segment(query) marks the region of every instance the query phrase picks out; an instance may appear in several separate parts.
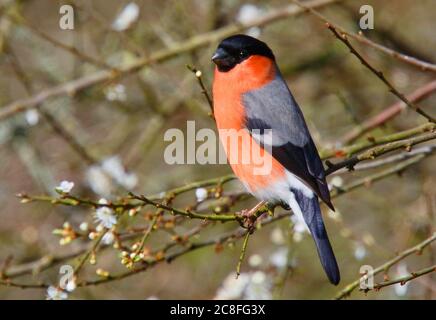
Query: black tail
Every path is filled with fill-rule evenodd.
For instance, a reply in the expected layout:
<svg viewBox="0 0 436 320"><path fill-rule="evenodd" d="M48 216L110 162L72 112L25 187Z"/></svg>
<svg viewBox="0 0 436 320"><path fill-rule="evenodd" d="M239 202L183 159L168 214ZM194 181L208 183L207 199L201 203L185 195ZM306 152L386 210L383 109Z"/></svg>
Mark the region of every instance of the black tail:
<svg viewBox="0 0 436 320"><path fill-rule="evenodd" d="M340 281L340 272L330 243L328 237L322 217L320 208L317 196L313 196L312 198L306 197L301 191L292 189L292 191L303 215L305 221L315 242L321 263L329 279L332 284L337 285Z"/></svg>

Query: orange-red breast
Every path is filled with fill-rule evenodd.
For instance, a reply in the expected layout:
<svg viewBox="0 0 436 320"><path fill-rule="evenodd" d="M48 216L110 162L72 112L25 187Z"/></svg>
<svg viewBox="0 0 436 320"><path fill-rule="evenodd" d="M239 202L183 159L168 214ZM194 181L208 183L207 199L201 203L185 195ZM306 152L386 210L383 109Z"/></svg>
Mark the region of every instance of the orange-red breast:
<svg viewBox="0 0 436 320"><path fill-rule="evenodd" d="M338 284L340 280L339 269L323 222L318 197L333 210L323 166L300 109L298 105L281 75L271 49L263 42L245 35L236 35L225 39L220 43L212 58L216 66L214 75L213 90L214 113L221 140L224 146L228 159L233 158L230 164L234 172L250 193L259 199L274 203L281 203L291 208L294 214L305 222L315 242L321 263L331 283ZM265 161L271 164L268 174L256 174L257 164L249 161L244 163L240 160L247 152L253 154L261 154ZM228 138L237 133L240 137L240 142L236 147L228 142Z"/></svg>

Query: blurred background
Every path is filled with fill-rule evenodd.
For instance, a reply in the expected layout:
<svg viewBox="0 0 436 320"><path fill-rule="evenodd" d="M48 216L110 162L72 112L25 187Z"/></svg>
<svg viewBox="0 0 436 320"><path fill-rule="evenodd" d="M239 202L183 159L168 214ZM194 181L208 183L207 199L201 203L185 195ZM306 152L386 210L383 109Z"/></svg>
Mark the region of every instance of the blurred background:
<svg viewBox="0 0 436 320"><path fill-rule="evenodd" d="M78 206L55 206L48 202L21 203L16 194L57 196L54 189L63 180L75 182L71 194L96 200L102 197L113 200L127 195L127 191L150 195L190 183L231 173L228 165L167 165L163 157L165 148L164 133L172 127L186 131L187 120L195 120L196 128L216 128L208 114L209 107L193 74L185 65L191 65L202 71L202 78L207 88L211 86L213 67L210 58L218 42L180 54L126 75L43 101L38 112L33 108L0 120L0 262L4 266L27 263L49 254L66 254L87 242L86 237L65 245L51 232L68 221L75 229L84 222L92 224L94 219L90 208ZM1 0L0 5L0 110L13 101L28 97L60 84L91 75L110 66L123 66L161 50L170 49L192 37L238 22L244 23L287 5L290 1L198 1L106 1ZM282 219L259 230L251 237L242 269L241 284L248 275L256 285L251 297L287 299L327 299L333 297L342 287L358 278L360 265L378 266L400 252L424 240L434 231L436 188L434 158L429 157L402 172L334 199L337 215L325 213L327 227L342 271L342 282L337 288L329 284L321 268L310 235L290 227L290 219ZM382 82L361 65L318 19L307 13L279 20L259 28L251 28L246 32L267 42L274 52L282 72L300 105L319 149L326 149L336 145L354 127L397 101ZM232 246L206 247L122 280L76 289L69 297L75 299L208 299L231 296L227 289L239 286L233 280L240 253L241 240ZM347 0L316 9L348 31L357 32L360 6L368 4L374 7L374 29L364 31L367 37L390 48L432 63L436 63L436 2L432 0L361 1ZM434 80L434 73L423 71L357 42L356 49L387 76L401 93L408 94ZM412 281L406 286L392 286L366 295L356 290L351 297L357 299L435 299L436 278L431 274ZM415 112L406 109L391 121L371 132L372 136L381 136L415 127L425 122ZM390 269L391 278L434 264L435 247L413 256ZM100 252L96 266L87 265L80 276L93 278L97 267L116 273L127 269L120 262L115 249ZM0 286L0 299L44 299L45 289L24 289ZM19 277L20 283L42 282L57 284L59 265L39 273ZM201 241L238 228L236 223L219 224L204 229L194 240ZM74 30L61 30L59 8L66 3L74 5ZM330 176L329 180L340 186L372 173L365 170ZM153 249L170 240L171 233L158 230L149 239L148 246ZM436 95L430 95L418 104L430 114L436 115ZM189 192L174 203L181 207L196 202L195 192ZM257 202L249 197L233 206L230 212L251 207ZM182 233L190 229L196 222L179 224L177 232ZM225 185L225 190L242 190L237 181ZM148 221L139 221L137 225L146 226Z"/></svg>

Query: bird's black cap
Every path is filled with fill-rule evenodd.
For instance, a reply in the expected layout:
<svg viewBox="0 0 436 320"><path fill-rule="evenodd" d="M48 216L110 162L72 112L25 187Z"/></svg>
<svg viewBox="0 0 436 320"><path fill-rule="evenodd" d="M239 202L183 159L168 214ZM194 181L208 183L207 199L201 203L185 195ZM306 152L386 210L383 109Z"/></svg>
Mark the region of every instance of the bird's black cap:
<svg viewBox="0 0 436 320"><path fill-rule="evenodd" d="M270 48L263 42L255 38L246 35L238 34L225 39L220 43L211 60L217 65L219 71L224 72L231 70L236 65L253 55L259 55L267 57L273 60L276 60Z"/></svg>

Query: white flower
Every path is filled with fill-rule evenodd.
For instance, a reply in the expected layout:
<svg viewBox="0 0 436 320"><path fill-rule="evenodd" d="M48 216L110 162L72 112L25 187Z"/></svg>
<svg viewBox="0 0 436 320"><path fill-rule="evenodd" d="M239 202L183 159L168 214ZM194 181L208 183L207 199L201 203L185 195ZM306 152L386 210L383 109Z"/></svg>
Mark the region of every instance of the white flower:
<svg viewBox="0 0 436 320"><path fill-rule="evenodd" d="M272 281L264 272L260 271L249 273L241 273L236 280L234 273L228 275L221 286L218 290L215 298L220 300L225 299L227 300L232 299L244 299L248 300L255 299L264 299L262 300L272 299L271 288L272 290Z"/></svg>
<svg viewBox="0 0 436 320"><path fill-rule="evenodd" d="M64 291L60 289L53 286L49 286L47 290L46 299L49 300L64 300L68 298L68 294Z"/></svg>
<svg viewBox="0 0 436 320"><path fill-rule="evenodd" d="M339 188L339 187L343 186L343 181L342 177L341 177L337 175L338 176L334 176L330 181L329 189L333 189L335 187Z"/></svg>
<svg viewBox="0 0 436 320"><path fill-rule="evenodd" d="M396 295L399 296L404 296L407 294L408 288L409 283L407 282L404 284L398 283L394 285L394 290ZM398 277L402 277L410 275L410 273L408 272L406 263L402 262L404 263L400 263L397 267L397 275Z"/></svg>
<svg viewBox="0 0 436 320"><path fill-rule="evenodd" d="M113 243L115 239L115 236L113 232L111 231L108 232L107 231L105 235L104 235L102 239L102 243L106 245L109 245Z"/></svg>
<svg viewBox="0 0 436 320"><path fill-rule="evenodd" d="M109 176L105 173L101 167L96 165L91 165L93 166L89 167L86 173L86 179L93 192L101 196L110 196L113 188L112 182Z"/></svg>
<svg viewBox="0 0 436 320"><path fill-rule="evenodd" d="M118 15L112 24L112 28L117 31L122 31L126 30L138 19L139 15L139 7L136 3L132 2L128 3Z"/></svg>
<svg viewBox="0 0 436 320"><path fill-rule="evenodd" d="M236 20L240 23L243 24L247 24L258 18L262 15L263 11L263 10L256 6L252 4L245 4L240 7ZM247 34L253 37L257 37L260 35L261 29L258 27L253 27L247 30Z"/></svg>
<svg viewBox="0 0 436 320"><path fill-rule="evenodd" d="M253 254L255 255L251 255L248 260L249 265L254 268L259 267L262 263L263 259L262 258L259 254Z"/></svg>
<svg viewBox="0 0 436 320"><path fill-rule="evenodd" d="M72 182L64 180L64 181L61 182L59 186L55 187L55 189L57 192L64 193L69 193L72 189L74 186L74 182Z"/></svg>
<svg viewBox="0 0 436 320"><path fill-rule="evenodd" d="M270 237L272 243L276 245L283 245L285 242L285 237L281 228L277 227L275 227L272 231Z"/></svg>
<svg viewBox="0 0 436 320"><path fill-rule="evenodd" d="M288 262L288 249L285 247L281 247L272 254L269 259L271 264L275 267L279 269L282 269L286 267Z"/></svg>
<svg viewBox="0 0 436 320"><path fill-rule="evenodd" d="M66 285L65 290L69 292L73 292L77 287L74 277L73 279L69 280Z"/></svg>
<svg viewBox="0 0 436 320"><path fill-rule="evenodd" d="M216 295L214 299L219 300L223 300L240 299L250 280L250 275L247 273L241 273L237 279L235 278L235 274L231 273L226 277L221 286L218 290Z"/></svg>
<svg viewBox="0 0 436 320"><path fill-rule="evenodd" d="M115 85L111 85L106 87L104 91L106 99L109 101L125 101L127 98L125 87L125 86L121 84L117 84Z"/></svg>
<svg viewBox="0 0 436 320"><path fill-rule="evenodd" d="M207 199L208 193L207 189L203 188L197 188L195 192L196 197L197 201L197 202L201 202Z"/></svg>
<svg viewBox="0 0 436 320"><path fill-rule="evenodd" d="M354 247L354 255L357 260L363 260L366 256L367 252L365 246L361 243L356 243Z"/></svg>
<svg viewBox="0 0 436 320"><path fill-rule="evenodd" d="M32 126L36 125L39 121L39 114L37 110L35 109L30 109L26 111L25 116L26 122L31 126Z"/></svg>
<svg viewBox="0 0 436 320"><path fill-rule="evenodd" d="M243 299L248 300L272 300L272 295L271 291L272 287L272 282L263 271L257 271L251 275L250 281L246 288Z"/></svg>
<svg viewBox="0 0 436 320"><path fill-rule="evenodd" d="M133 173L127 173L125 169L122 164L121 159L117 156L112 156L103 160L102 165L102 169L108 174L119 184L127 189L131 189L135 187L138 181L137 176Z"/></svg>
<svg viewBox="0 0 436 320"><path fill-rule="evenodd" d="M294 225L293 226L293 239L295 242L299 242L302 240L303 236L304 233L309 232L306 224L303 220L296 215L295 214L291 216L291 219Z"/></svg>
<svg viewBox="0 0 436 320"><path fill-rule="evenodd" d="M79 226L79 228L80 230L86 232L87 230L88 232L89 226L87 222L82 222Z"/></svg>
<svg viewBox="0 0 436 320"><path fill-rule="evenodd" d="M96 221L96 223L98 223L104 227L109 229L117 223L117 218L114 214L114 212L111 208L104 206L102 207L97 208L95 215Z"/></svg>
<svg viewBox="0 0 436 320"><path fill-rule="evenodd" d="M100 198L98 202L99 204L103 205L107 205L109 203L108 200L104 198Z"/></svg>

